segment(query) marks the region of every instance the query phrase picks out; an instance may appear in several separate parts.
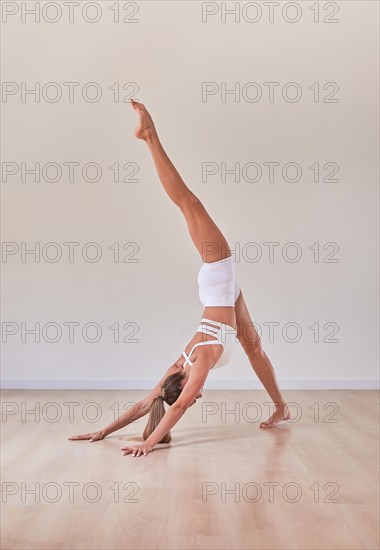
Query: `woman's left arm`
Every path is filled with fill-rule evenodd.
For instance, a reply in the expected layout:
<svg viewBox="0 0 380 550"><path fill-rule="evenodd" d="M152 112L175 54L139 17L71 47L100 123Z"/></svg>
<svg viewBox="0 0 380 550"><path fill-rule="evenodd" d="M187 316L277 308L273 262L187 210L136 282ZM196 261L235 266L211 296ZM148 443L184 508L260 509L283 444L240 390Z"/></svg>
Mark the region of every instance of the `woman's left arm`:
<svg viewBox="0 0 380 550"><path fill-rule="evenodd" d="M176 401L167 411L156 428L147 439L144 444L131 446L122 448L123 454L132 454L132 456L138 456L145 455L152 451L159 441L173 428L193 402L195 398L204 384L209 371L209 363L199 358L194 360L192 368L187 382L179 397Z"/></svg>

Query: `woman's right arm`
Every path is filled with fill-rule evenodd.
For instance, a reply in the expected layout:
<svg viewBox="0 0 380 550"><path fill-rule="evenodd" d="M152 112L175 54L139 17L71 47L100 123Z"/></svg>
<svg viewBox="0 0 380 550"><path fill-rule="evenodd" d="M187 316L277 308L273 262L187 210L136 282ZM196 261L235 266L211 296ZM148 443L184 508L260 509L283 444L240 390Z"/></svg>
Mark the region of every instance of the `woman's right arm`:
<svg viewBox="0 0 380 550"><path fill-rule="evenodd" d="M179 370L175 362L166 372L162 378L149 394L142 400L136 403L130 410L125 412L117 419L100 431L68 437L69 440L90 440L90 442L101 440L108 435L124 427L145 415L148 414L152 401L161 391L161 387L167 377L175 372Z"/></svg>
<svg viewBox="0 0 380 550"><path fill-rule="evenodd" d="M108 435L126 426L145 415L149 412L149 406L147 401L143 400L138 402L129 410L124 413L118 418L100 431L68 437L69 440L90 440L90 442L97 441L103 439Z"/></svg>

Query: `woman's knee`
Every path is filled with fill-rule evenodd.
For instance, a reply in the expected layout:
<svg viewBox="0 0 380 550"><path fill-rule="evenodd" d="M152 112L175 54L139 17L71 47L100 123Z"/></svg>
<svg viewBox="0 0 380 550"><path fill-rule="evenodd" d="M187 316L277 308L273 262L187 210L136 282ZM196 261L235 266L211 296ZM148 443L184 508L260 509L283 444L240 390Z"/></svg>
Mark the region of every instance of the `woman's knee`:
<svg viewBox="0 0 380 550"><path fill-rule="evenodd" d="M265 357L265 353L260 339L257 339L259 340L253 342L239 339L239 341L241 344L245 353L249 359L254 361L259 359Z"/></svg>
<svg viewBox="0 0 380 550"><path fill-rule="evenodd" d="M199 198L190 191L189 190L189 194L182 198L180 206L181 209L186 216L189 215L195 214L197 209L203 206Z"/></svg>
<svg viewBox="0 0 380 550"><path fill-rule="evenodd" d="M250 355L256 356L263 355L264 352L262 344L261 339L254 326L252 322L246 323L237 322L237 335L238 339L242 346L245 352Z"/></svg>

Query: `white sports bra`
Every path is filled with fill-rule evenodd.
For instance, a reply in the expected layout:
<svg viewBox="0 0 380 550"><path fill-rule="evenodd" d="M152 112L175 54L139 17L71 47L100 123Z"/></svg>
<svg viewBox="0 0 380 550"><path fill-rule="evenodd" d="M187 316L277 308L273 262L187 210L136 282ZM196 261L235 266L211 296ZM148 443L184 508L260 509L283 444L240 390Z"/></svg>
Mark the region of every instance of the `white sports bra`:
<svg viewBox="0 0 380 550"><path fill-rule="evenodd" d="M202 345L222 345L224 349L222 355L214 366L213 369L221 367L230 362L231 355L235 344L236 344L236 331L234 328L227 324L204 318L202 318L199 326L196 332L204 333L215 337L217 339L200 342L195 344L188 355L187 355L184 350L182 355L185 357L184 368L188 363L191 367L193 364L190 358L195 348ZM205 322L215 325L214 326L204 325Z"/></svg>

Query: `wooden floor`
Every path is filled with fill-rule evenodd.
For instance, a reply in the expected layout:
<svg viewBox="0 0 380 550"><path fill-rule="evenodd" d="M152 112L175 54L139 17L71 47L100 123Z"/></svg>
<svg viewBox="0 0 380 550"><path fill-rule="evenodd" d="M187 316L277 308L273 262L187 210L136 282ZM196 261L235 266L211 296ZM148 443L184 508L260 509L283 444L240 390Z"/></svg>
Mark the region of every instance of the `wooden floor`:
<svg viewBox="0 0 380 550"><path fill-rule="evenodd" d="M295 421L271 430L259 429L258 424L269 416L268 397L264 391L203 391L203 397L183 417L172 432L173 440L170 445L160 445L146 457L122 456L120 448L128 442L139 442L146 421L146 417L99 442L69 441L66 437L102 428L122 412L124 407L146 395L143 391L33 391L3 390L2 395L2 531L1 549L10 549L187 549L377 549L379 544L379 396L377 391L284 391ZM25 409L38 411L24 417ZM98 412L100 421L91 422Z"/></svg>

